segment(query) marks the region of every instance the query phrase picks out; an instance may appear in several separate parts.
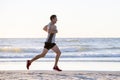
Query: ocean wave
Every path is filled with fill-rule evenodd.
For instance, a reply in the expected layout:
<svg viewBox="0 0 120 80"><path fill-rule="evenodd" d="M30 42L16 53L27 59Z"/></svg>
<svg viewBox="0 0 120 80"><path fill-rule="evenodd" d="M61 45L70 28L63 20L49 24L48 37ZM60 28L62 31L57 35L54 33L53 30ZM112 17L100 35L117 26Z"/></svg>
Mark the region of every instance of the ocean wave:
<svg viewBox="0 0 120 80"><path fill-rule="evenodd" d="M107 51L111 50L110 51L116 50L120 50L120 47L111 47L101 48L97 47L99 48L95 47L97 48L92 47L88 47L76 46L72 46L70 47L60 47L61 52L65 53L70 52L92 52L90 51L95 52L104 51L109 50ZM43 47L0 47L0 53L7 53L5 52L10 53L40 53L42 51Z"/></svg>
<svg viewBox="0 0 120 80"><path fill-rule="evenodd" d="M79 38L74 39L74 38L72 39L68 38L66 39L57 39L57 42L56 42L60 49L62 53L61 58L74 58L89 57L87 58L92 57L120 57L120 39L94 39L96 38L90 39L83 39ZM44 41L46 40L42 39L6 39L2 40L0 39L1 40L0 43L0 58L31 58L40 53L41 53L44 45ZM51 49L48 54L47 53L46 58L54 58L55 56L55 55Z"/></svg>
<svg viewBox="0 0 120 80"><path fill-rule="evenodd" d="M120 57L120 53L106 53L108 54L102 53L88 52L80 52L82 53L76 52L70 52L68 53L63 53L61 54L61 58L80 58L85 57L83 58L88 57L86 58L92 57L90 58L99 57L97 58L102 57ZM23 53L25 54L21 53L3 53L5 54L0 54L0 58L32 58L37 55L41 53ZM50 53L46 54L45 58L54 58L56 54L54 53Z"/></svg>
<svg viewBox="0 0 120 80"><path fill-rule="evenodd" d="M23 48L15 47L1 47L0 50L0 52L15 53L36 53L40 52L41 49L35 48L25 48L21 47Z"/></svg>
<svg viewBox="0 0 120 80"><path fill-rule="evenodd" d="M120 62L120 58L119 57L115 58L117 57L112 57L110 58L60 58L60 60L58 61L65 62L72 62L70 61L75 62L73 61L78 62ZM31 59L29 58L0 58L0 62L27 62L25 61ZM52 62L50 61L54 62L54 58L43 58L36 61L39 62L39 61L42 62L40 61L45 62Z"/></svg>

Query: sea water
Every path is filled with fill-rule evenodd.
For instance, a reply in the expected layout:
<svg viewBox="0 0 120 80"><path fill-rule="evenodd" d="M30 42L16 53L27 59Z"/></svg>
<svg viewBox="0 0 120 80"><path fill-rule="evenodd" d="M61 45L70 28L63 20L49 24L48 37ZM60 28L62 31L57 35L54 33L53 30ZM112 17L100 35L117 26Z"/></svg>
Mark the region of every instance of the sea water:
<svg viewBox="0 0 120 80"><path fill-rule="evenodd" d="M62 55L61 53L60 61L78 61L76 62L83 61L89 61L110 62L119 62L120 60L120 38L57 38L56 41L56 43L61 51ZM41 53L44 47L45 38L0 38L0 60L1 62L5 61L4 62L8 61L13 62L23 62L27 60L28 59L30 59L37 55ZM46 58L38 59L41 61L53 61L55 56L55 54L51 49L46 56L44 57Z"/></svg>
<svg viewBox="0 0 120 80"><path fill-rule="evenodd" d="M59 62L59 67L64 70L77 70L98 71L120 71L120 38L57 38L56 41L56 43L61 51L62 54L61 55ZM44 47L45 38L0 38L0 70L26 70L26 60L31 59L35 56L41 53ZM51 50L46 54L45 58L42 58L37 60L31 65L30 70L52 70L52 68L54 64L55 56L56 54Z"/></svg>

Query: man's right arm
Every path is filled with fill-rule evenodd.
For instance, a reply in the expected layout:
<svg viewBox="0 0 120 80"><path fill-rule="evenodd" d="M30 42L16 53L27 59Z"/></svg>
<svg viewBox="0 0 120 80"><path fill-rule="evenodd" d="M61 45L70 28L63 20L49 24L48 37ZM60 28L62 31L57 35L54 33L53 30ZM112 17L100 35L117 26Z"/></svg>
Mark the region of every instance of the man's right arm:
<svg viewBox="0 0 120 80"><path fill-rule="evenodd" d="M55 30L49 30L48 33L57 33L59 31Z"/></svg>
<svg viewBox="0 0 120 80"><path fill-rule="evenodd" d="M50 26L49 30L48 28L48 33L57 33L58 31L52 26Z"/></svg>

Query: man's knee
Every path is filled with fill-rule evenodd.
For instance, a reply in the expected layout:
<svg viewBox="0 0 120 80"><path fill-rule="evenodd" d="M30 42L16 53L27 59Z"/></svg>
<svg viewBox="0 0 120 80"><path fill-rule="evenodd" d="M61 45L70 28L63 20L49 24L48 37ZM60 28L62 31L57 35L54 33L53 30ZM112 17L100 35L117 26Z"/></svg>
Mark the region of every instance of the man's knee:
<svg viewBox="0 0 120 80"><path fill-rule="evenodd" d="M57 51L57 55L61 55L61 54L60 50L58 53Z"/></svg>
<svg viewBox="0 0 120 80"><path fill-rule="evenodd" d="M61 55L61 52L58 53Z"/></svg>

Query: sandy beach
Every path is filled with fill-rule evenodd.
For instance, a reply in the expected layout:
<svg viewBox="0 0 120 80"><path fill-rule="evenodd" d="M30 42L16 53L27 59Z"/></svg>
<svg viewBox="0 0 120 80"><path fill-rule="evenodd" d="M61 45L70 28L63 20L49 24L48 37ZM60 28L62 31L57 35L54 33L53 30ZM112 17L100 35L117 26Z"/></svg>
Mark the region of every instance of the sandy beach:
<svg viewBox="0 0 120 80"><path fill-rule="evenodd" d="M110 72L106 71L64 71L60 72L48 70L44 71L46 70L28 70L30 71L26 70L10 70L6 71L4 70L2 71L1 69L0 74L0 80L120 80L120 72L115 71L117 72L111 71L112 72L108 71Z"/></svg>
<svg viewBox="0 0 120 80"><path fill-rule="evenodd" d="M0 62L0 80L120 80L120 67L119 62L59 62L59 67L64 71L60 72L54 71L52 69L54 62L35 62L30 66L30 70L26 70L26 62Z"/></svg>

